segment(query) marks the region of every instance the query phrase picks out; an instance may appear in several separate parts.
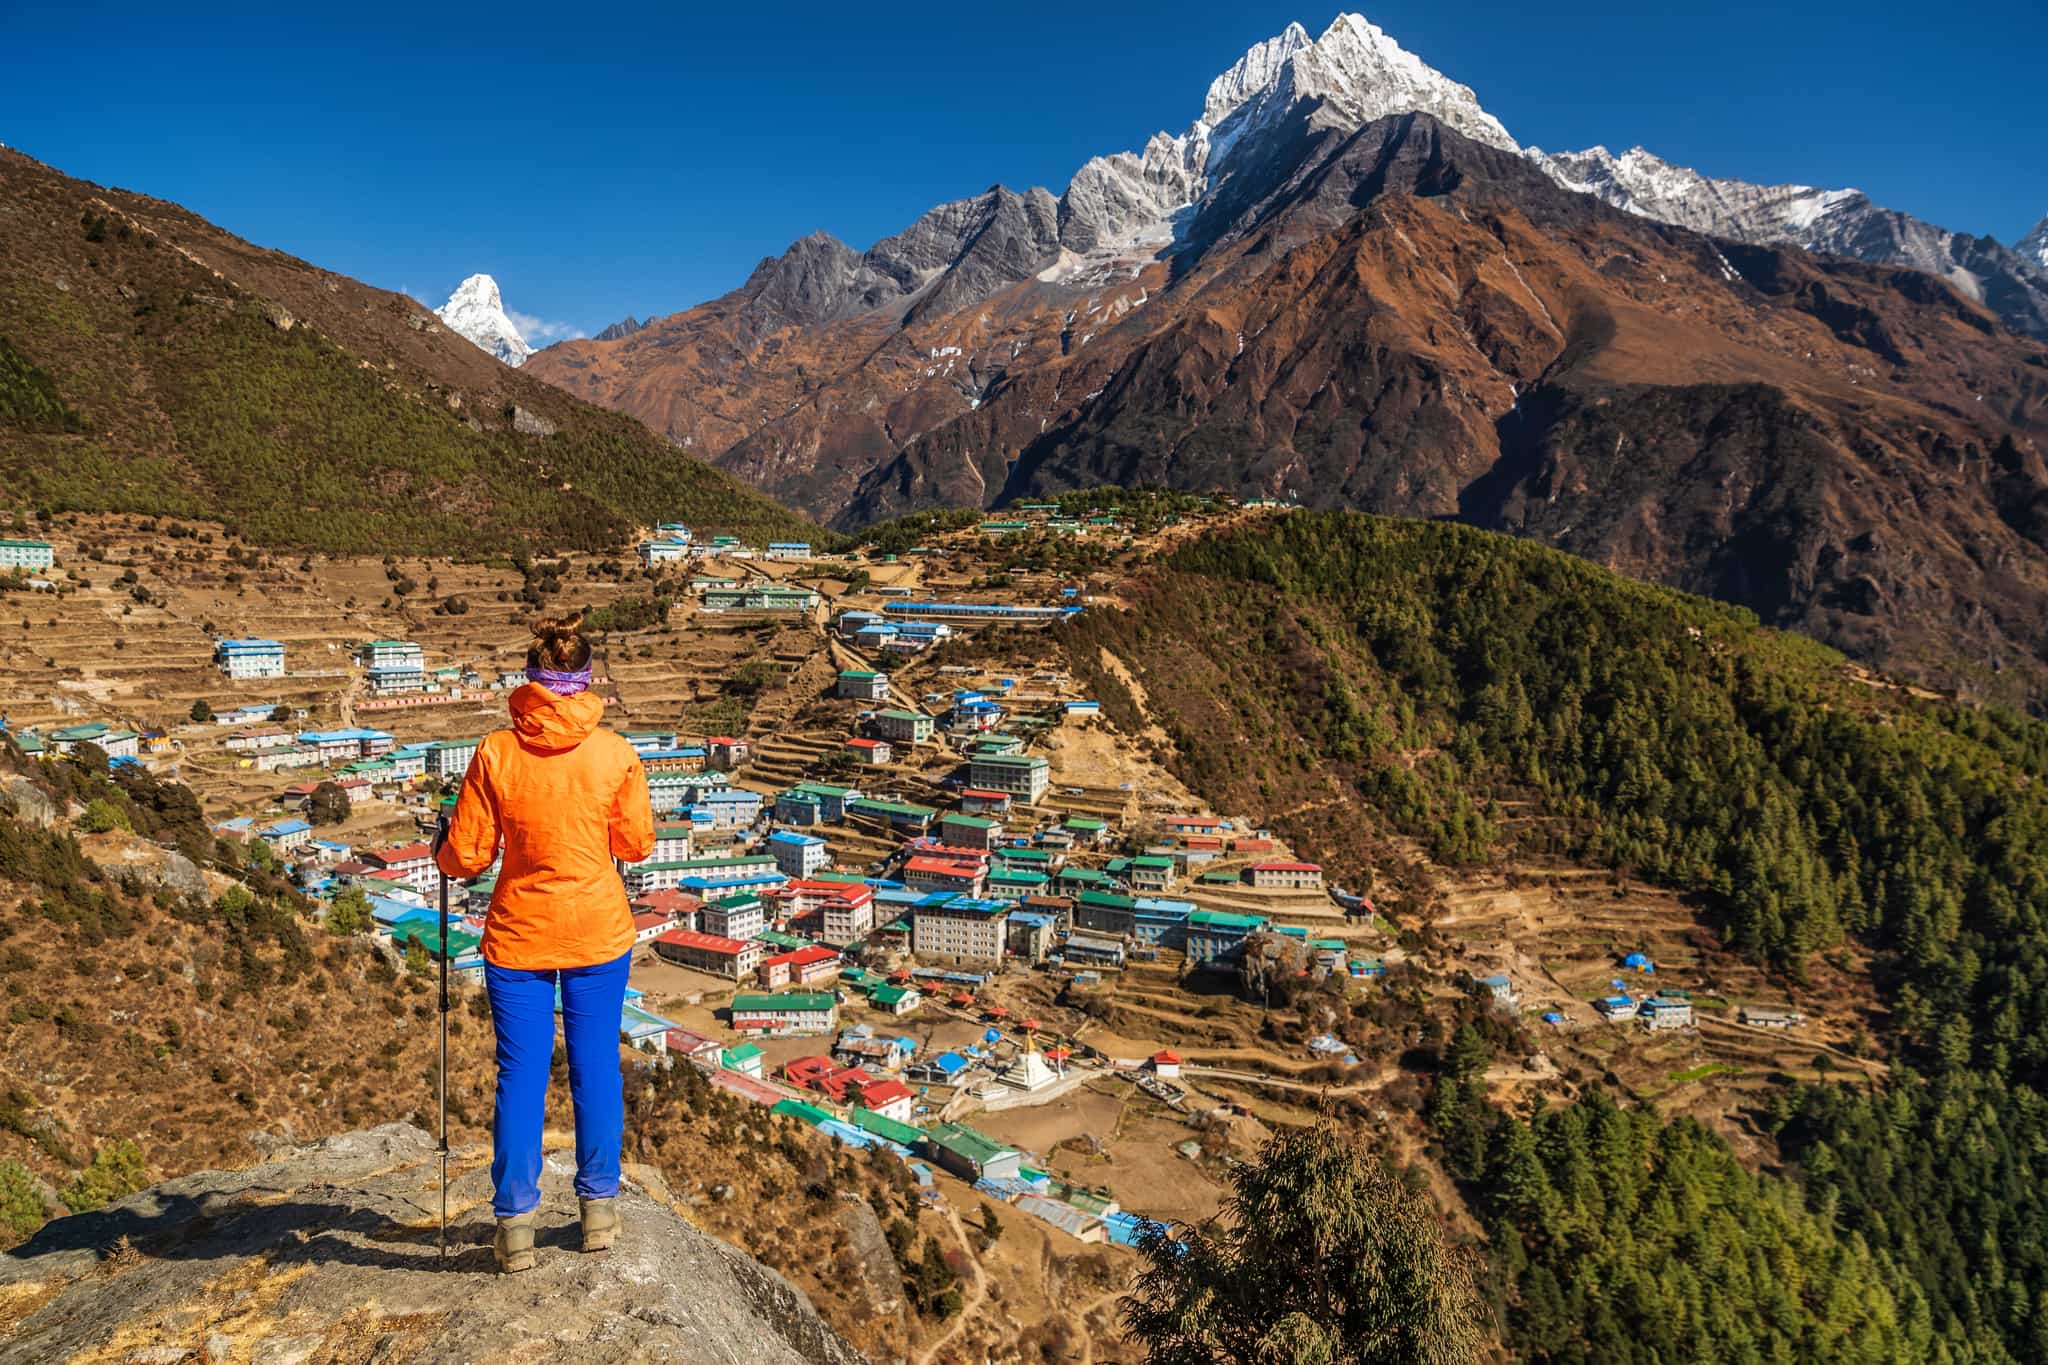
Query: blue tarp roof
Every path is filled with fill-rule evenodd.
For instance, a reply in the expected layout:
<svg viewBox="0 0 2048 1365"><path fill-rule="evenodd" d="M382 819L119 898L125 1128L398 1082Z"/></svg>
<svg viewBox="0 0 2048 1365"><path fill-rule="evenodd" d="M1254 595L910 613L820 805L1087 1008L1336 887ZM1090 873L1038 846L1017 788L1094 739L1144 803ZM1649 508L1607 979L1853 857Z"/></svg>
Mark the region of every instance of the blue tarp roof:
<svg viewBox="0 0 2048 1365"><path fill-rule="evenodd" d="M1125 1211L1120 1211L1102 1216L1102 1221L1111 1241L1119 1245L1130 1246L1135 1244L1140 1233L1147 1228L1169 1230L1169 1224Z"/></svg>

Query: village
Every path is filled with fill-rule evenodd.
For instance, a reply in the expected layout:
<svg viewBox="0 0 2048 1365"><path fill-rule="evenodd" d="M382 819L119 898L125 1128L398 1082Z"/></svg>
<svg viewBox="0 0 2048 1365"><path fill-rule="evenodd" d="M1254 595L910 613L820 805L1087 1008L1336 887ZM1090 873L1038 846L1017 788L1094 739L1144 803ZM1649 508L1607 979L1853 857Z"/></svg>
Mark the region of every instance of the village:
<svg viewBox="0 0 2048 1365"><path fill-rule="evenodd" d="M1233 813L1212 811L1104 717L1045 641L1060 621L1116 605L1108 548L1131 543L1111 508L1074 516L1044 504L898 552L852 559L793 542L751 547L671 522L652 528L627 565L565 562L546 571L605 620L596 686L645 767L659 837L649 859L620 867L639 941L619 1034L644 1065L697 1067L714 1087L810 1126L837 1143L899 1156L935 1203L959 1180L1079 1241L1131 1245L1145 1227L1208 1217L1222 1197L1218 1166L1255 1145L1264 1123L1296 1121L1332 1092L1385 1104L1399 1069L1321 1026L1275 1041L1266 1001L1244 998L1247 960L1313 990L1322 1010L1401 989L1477 999L1547 1038L1514 1081L1538 1090L1568 1066L1632 1075L1651 1096L1798 1066L1817 1049L1846 1054L1846 1032L1688 944L1686 915L1667 899L1600 937L1560 944L1542 912L1591 895L1602 914L1623 896L1557 875L1547 891L1478 882L1447 894L1428 950L1377 910L1370 888L1331 885L1314 854ZM485 733L518 683L534 567L360 562L311 570L323 593L227 593L225 580L160 561L160 583L59 574L72 563L51 541L6 541L0 553L34 603L61 609L37 646L75 642L42 679L9 678L6 730L29 755L97 753L175 776L200 794L216 832L287 870L324 913L346 896L393 949L473 977L493 880L449 885L446 938L430 841ZM90 566L136 563L150 533L135 520L98 529ZM1104 550L1020 568L1005 545L1094 540ZM394 589L424 580L440 600L433 610Z"/></svg>

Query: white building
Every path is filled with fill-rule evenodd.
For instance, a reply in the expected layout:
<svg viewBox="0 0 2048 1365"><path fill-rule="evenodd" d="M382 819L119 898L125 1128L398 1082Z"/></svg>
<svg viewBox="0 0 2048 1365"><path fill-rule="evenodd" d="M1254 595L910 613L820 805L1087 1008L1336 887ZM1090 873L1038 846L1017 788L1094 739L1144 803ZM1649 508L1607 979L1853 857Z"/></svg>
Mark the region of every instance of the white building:
<svg viewBox="0 0 2048 1365"><path fill-rule="evenodd" d="M687 559L691 553L691 546L684 540L664 538L642 542L638 548L638 554L643 567L652 567L658 564L677 562Z"/></svg>
<svg viewBox="0 0 2048 1365"><path fill-rule="evenodd" d="M751 896L706 903L698 916L705 933L739 940L752 940L767 927L764 904L757 898Z"/></svg>
<svg viewBox="0 0 2048 1365"><path fill-rule="evenodd" d="M824 839L780 829L768 837L768 851L773 855L777 868L790 878L803 879L827 867L830 862L829 847Z"/></svg>
<svg viewBox="0 0 2048 1365"><path fill-rule="evenodd" d="M407 668L424 671L425 665L424 651L420 645L412 641L378 640L362 644L357 651L358 662L366 669Z"/></svg>
<svg viewBox="0 0 2048 1365"><path fill-rule="evenodd" d="M47 542L31 540L0 539L0 570L20 569L29 571L52 568L54 564L54 554L52 546Z"/></svg>
<svg viewBox="0 0 2048 1365"><path fill-rule="evenodd" d="M812 545L807 542L771 542L766 552L766 558L781 560L807 560L812 558Z"/></svg>
<svg viewBox="0 0 2048 1365"><path fill-rule="evenodd" d="M822 909L822 938L829 943L843 946L864 940L875 928L873 899L871 894L849 895L826 900Z"/></svg>
<svg viewBox="0 0 2048 1365"><path fill-rule="evenodd" d="M975 789L1004 792L1028 804L1034 804L1044 796L1050 785L1049 762L1045 757L1034 755L986 755L974 757L970 763L969 784Z"/></svg>
<svg viewBox="0 0 2048 1365"><path fill-rule="evenodd" d="M462 779L478 749L480 741L476 739L442 741L432 744L424 752L424 766L426 774L444 782Z"/></svg>
<svg viewBox="0 0 2048 1365"><path fill-rule="evenodd" d="M217 642L213 661L228 677L235 679L284 677L285 672L285 650L282 644L271 639L225 639Z"/></svg>
<svg viewBox="0 0 2048 1365"><path fill-rule="evenodd" d="M1001 963L1006 943L1009 903L962 898L941 906L919 906L913 913L912 949L915 955Z"/></svg>

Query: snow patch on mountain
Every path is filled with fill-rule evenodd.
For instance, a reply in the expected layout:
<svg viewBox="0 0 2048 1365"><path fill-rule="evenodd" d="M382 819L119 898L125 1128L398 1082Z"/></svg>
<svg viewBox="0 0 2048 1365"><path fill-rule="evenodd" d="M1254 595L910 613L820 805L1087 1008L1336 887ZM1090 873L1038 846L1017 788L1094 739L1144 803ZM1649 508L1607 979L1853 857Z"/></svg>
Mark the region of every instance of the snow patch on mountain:
<svg viewBox="0 0 2048 1365"><path fill-rule="evenodd" d="M532 348L504 309L498 285L490 275L478 273L465 278L436 314L448 327L507 365L515 368L523 364L532 353Z"/></svg>
<svg viewBox="0 0 2048 1365"><path fill-rule="evenodd" d="M1617 157L1600 145L1584 151L1548 154L1533 146L1525 154L1564 188L1591 195L1638 216L1740 240L1801 242L1822 233L1824 221L1839 211L1869 202L1855 189L1823 189L1798 184L1757 185L1737 180L1711 178L1689 168L1672 164L1638 146Z"/></svg>
<svg viewBox="0 0 2048 1365"><path fill-rule="evenodd" d="M2043 271L2048 273L2048 216L2044 216L2032 231L2017 244L2018 253Z"/></svg>

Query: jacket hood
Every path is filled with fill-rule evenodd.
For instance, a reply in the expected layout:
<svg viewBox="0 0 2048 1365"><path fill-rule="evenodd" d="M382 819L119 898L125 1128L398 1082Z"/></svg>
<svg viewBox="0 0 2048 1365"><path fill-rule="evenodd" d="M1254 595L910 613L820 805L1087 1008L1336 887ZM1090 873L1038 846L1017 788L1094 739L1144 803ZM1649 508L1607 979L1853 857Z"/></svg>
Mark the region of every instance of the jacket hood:
<svg viewBox="0 0 2048 1365"><path fill-rule="evenodd" d="M538 683L528 682L515 689L509 699L513 728L523 743L549 752L576 748L593 732L603 715L604 703L600 696L590 690L563 698Z"/></svg>

